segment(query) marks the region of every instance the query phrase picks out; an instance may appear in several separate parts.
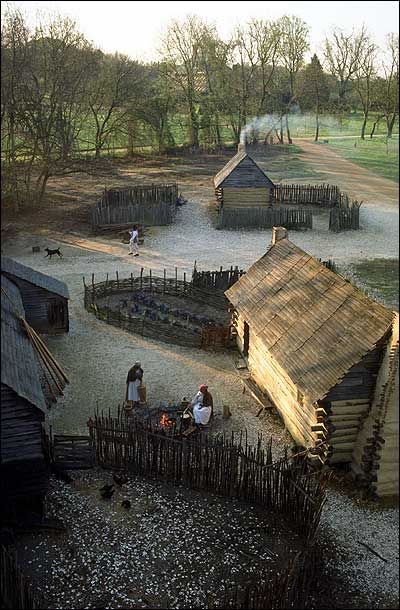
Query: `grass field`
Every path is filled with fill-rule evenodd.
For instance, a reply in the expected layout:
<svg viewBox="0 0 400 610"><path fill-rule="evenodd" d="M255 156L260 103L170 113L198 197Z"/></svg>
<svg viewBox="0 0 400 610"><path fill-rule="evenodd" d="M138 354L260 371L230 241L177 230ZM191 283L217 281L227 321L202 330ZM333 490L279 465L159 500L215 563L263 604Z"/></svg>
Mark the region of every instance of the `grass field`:
<svg viewBox="0 0 400 610"><path fill-rule="evenodd" d="M360 283L373 297L376 296L388 307L399 310L399 259L375 259L364 261L352 266L352 272L354 275L356 283Z"/></svg>
<svg viewBox="0 0 400 610"><path fill-rule="evenodd" d="M380 137L378 138L362 140L358 138L347 138L330 140L328 146L342 157L370 170L374 173L394 181L399 182L399 138L398 136L388 139Z"/></svg>

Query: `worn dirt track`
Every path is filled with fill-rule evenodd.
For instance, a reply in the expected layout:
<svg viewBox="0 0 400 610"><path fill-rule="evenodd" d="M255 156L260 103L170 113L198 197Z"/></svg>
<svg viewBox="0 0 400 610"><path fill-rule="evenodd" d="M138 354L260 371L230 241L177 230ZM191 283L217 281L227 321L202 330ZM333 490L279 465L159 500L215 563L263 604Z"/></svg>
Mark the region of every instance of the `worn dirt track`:
<svg viewBox="0 0 400 610"><path fill-rule="evenodd" d="M296 139L295 143L304 150L301 156L302 160L311 166L317 171L326 174L328 178L327 182L339 185L342 191L346 192L357 200L362 200L365 206L386 204L398 206L399 200L399 185L395 182L374 174L368 170L350 161L343 158L326 146L304 139Z"/></svg>

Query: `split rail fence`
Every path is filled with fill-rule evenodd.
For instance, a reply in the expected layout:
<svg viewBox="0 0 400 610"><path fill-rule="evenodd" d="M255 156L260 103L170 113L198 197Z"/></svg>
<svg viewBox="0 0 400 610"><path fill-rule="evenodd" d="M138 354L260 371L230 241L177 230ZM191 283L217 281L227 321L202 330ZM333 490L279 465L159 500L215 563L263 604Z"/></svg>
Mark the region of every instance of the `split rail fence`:
<svg viewBox="0 0 400 610"><path fill-rule="evenodd" d="M94 232L100 231L105 227L133 224L148 225L167 225L174 221L178 196L178 185L174 184L152 185L137 186L124 189L105 189L102 198L91 211L91 221Z"/></svg>

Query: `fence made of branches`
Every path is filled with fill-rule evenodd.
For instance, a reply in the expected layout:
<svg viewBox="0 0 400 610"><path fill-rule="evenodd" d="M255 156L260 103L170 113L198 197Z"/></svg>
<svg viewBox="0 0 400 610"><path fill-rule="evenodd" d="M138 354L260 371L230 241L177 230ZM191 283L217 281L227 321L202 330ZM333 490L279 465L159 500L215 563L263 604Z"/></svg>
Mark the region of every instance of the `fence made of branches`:
<svg viewBox="0 0 400 610"><path fill-rule="evenodd" d="M215 609L256 610L263 610L268 608L279 609L302 609L308 607L310 591L316 575L316 562L317 548L315 543L309 545L295 556L283 572L276 572L272 575L268 573L264 575L262 567L259 572L257 581L252 580L244 584L238 584L231 588L226 588L225 593L220 600L211 607Z"/></svg>
<svg viewBox="0 0 400 610"><path fill-rule="evenodd" d="M271 228L274 226L283 226L290 230L312 229L312 211L304 209L270 207L233 208L222 206L219 213L219 228L237 228L241 227L266 228Z"/></svg>
<svg viewBox="0 0 400 610"><path fill-rule="evenodd" d="M23 575L18 566L15 552L1 545L0 550L1 563L0 568L0 582L1 598L0 607L3 609L38 609L43 607L42 602L37 594L34 593L29 582Z"/></svg>
<svg viewBox="0 0 400 610"><path fill-rule="evenodd" d="M176 204L178 197L178 184L163 184L161 185L144 185L121 189L113 189L105 190L101 199L91 211L91 217L92 227L95 232L101 231L103 227L118 226L136 223L142 225L165 225L173 222L176 214Z"/></svg>
<svg viewBox="0 0 400 610"><path fill-rule="evenodd" d="M169 276L164 268L163 277L153 275L151 270L145 276L143 267L140 274L135 277L132 272L129 278L120 278L116 271L116 279L109 279L108 273L105 281L96 283L94 274L92 274L91 283L87 284L84 277L84 305L86 310L94 314L97 318L110 324L140 335L188 347L223 349L231 344L230 334L224 326L216 326L210 338L210 331L214 329L209 326L201 332L194 331L188 323L183 322L181 326L174 325L152 320L143 315L132 315L125 311L111 309L103 302L105 297L115 294L125 294L137 291L146 292L153 295L168 295L190 300L199 303L204 303L221 311L227 311L227 302L222 289L212 289L208 287L194 286L191 281L186 279L185 271L182 279L178 278L178 269L173 276Z"/></svg>
<svg viewBox="0 0 400 610"><path fill-rule="evenodd" d="M306 204L317 205L323 207L333 207L339 205L341 198L341 193L339 187L327 184L316 185L283 184L275 185L272 195L274 203L297 204Z"/></svg>
<svg viewBox="0 0 400 610"><path fill-rule="evenodd" d="M233 285L245 272L236 266L224 271L221 266L219 270L211 271L198 271L195 263L192 275L192 287L207 289L214 291L219 290L223 292Z"/></svg>
<svg viewBox="0 0 400 610"><path fill-rule="evenodd" d="M360 227L360 208L363 202L354 201L350 202L343 201L340 207L335 207L330 210L329 223L329 231L338 232L345 230L358 230Z"/></svg>
<svg viewBox="0 0 400 610"><path fill-rule="evenodd" d="M149 422L145 424L139 420L127 421L119 412L117 418L98 413L88 423L97 462L101 467L123 470L195 489L212 492L224 496L232 497L274 509L289 519L292 527L296 528L308 537L315 536L325 498L324 486L320 478L314 475L305 456L293 460L285 456L274 463L272 457L272 440L265 444L260 437L256 446L249 445L245 434L233 434L229 437L198 434L195 438L185 438L158 430Z"/></svg>

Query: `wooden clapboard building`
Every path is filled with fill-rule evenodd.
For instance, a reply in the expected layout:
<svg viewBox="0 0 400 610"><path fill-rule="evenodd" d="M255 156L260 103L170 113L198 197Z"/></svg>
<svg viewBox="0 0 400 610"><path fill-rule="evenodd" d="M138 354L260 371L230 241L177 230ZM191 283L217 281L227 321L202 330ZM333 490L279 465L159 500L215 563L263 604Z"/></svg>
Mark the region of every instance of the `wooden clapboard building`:
<svg viewBox="0 0 400 610"><path fill-rule="evenodd" d="M239 348L247 361L251 376L261 390L267 393L281 415L291 435L299 445L310 448L315 456L330 462L351 462L359 431L371 408L377 379L386 347L392 333L393 313L367 296L339 275L289 241L286 229L279 227L273 229L272 244L266 253L225 293L231 304Z"/></svg>
<svg viewBox="0 0 400 610"><path fill-rule="evenodd" d="M24 330L19 318L25 315L20 293L16 285L2 275L1 280L2 293L1 304L1 482L2 514L12 515L22 506L28 504L31 510L40 512L43 500L48 487L49 472L45 449L43 424L45 420L46 404L40 381L41 375L39 364L30 340Z"/></svg>
<svg viewBox="0 0 400 610"><path fill-rule="evenodd" d="M268 206L272 201L274 188L274 184L252 158L248 154L244 148L239 145L237 153L214 178L214 183L217 200L220 208L249 209Z"/></svg>
<svg viewBox="0 0 400 610"><path fill-rule="evenodd" d="M68 302L69 296L67 285L54 278L34 270L6 256L1 256L1 268L2 274L18 286L21 296L27 320L34 330L42 334L57 334L68 332L69 328Z"/></svg>

